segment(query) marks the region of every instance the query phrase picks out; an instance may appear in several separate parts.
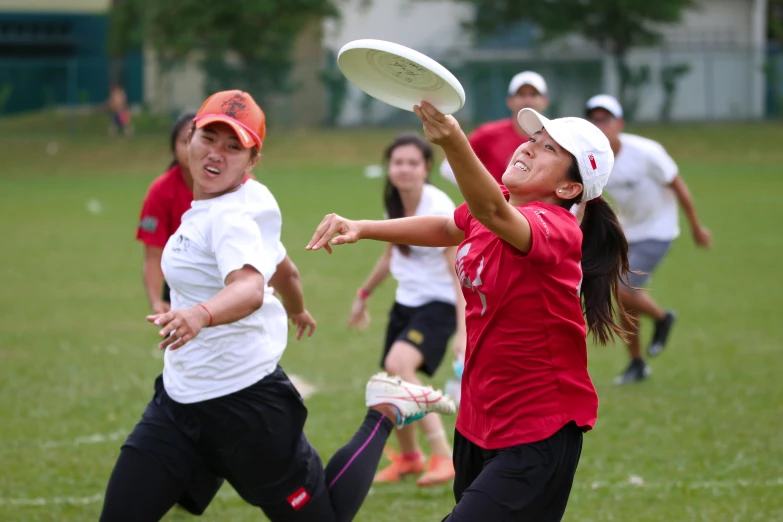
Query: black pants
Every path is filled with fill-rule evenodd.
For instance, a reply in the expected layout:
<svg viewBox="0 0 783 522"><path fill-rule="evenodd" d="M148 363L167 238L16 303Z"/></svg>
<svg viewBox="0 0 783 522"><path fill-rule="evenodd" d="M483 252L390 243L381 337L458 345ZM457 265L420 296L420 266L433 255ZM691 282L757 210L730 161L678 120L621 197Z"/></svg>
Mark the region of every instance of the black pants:
<svg viewBox="0 0 783 522"><path fill-rule="evenodd" d="M581 452L583 432L575 423L571 422L549 438L538 442L496 450L485 450L474 444L455 430L454 459L456 474L454 485L454 493L457 504L450 515L443 522L470 522L474 521L497 522L558 522L563 518Z"/></svg>
<svg viewBox="0 0 783 522"><path fill-rule="evenodd" d="M154 397L123 447L108 484L100 522L144 522L160 520L173 505L178 502L194 514L203 513L225 478L245 501L260 508L272 522L328 522L349 521L354 518L369 490L387 439L393 427L392 422L377 412L369 411L354 437L333 456L325 469L316 450L312 447L303 432L307 411L300 396L283 371L279 369L253 385L233 394L193 404L179 404L167 395L160 376L156 382Z"/></svg>

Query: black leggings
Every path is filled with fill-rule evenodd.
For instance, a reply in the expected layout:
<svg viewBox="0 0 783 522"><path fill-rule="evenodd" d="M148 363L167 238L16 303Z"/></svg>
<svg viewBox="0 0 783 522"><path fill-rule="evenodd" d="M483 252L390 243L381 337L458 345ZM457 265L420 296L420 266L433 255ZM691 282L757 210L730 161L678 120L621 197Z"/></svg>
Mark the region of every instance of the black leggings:
<svg viewBox="0 0 783 522"><path fill-rule="evenodd" d="M100 522L158 522L177 502L196 515L204 512L225 478L245 501L260 508L272 522L339 522L353 520L369 491L386 442L394 424L378 412L369 411L357 432L347 444L337 451L324 469L317 453L301 432L291 433L298 426L296 409L282 408L283 402L269 390L282 390L282 379L270 386L259 386L263 380L252 387L226 397L200 403L196 415L191 411L196 405L186 405L190 418L182 418L182 411L174 411L175 424L167 415L171 399L160 401L166 394L158 392L139 423L123 447L108 484ZM256 418L248 414L237 417L237 409L249 408L257 414ZM212 425L211 413L218 413L222 422ZM264 394L267 402L257 401Z"/></svg>

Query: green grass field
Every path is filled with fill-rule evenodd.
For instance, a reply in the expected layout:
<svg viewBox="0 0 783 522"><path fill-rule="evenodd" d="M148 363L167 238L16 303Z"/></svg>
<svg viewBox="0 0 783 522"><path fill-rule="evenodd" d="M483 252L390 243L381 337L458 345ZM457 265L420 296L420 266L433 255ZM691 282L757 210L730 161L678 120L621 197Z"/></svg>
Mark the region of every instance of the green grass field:
<svg viewBox="0 0 783 522"><path fill-rule="evenodd" d="M653 363L654 377L640 385L616 389L610 381L627 363L622 347L591 348L590 370L602 400L597 428L587 435L566 521L783 521L783 387L778 379L783 365L781 322L774 304L783 287L776 275L783 252L783 208L780 204L783 125L658 126L639 130L667 145L695 195L698 209L715 236L713 251L698 251L685 231L652 283L655 297L681 315L669 349ZM97 521L105 485L122 441L142 413L162 364L154 329L143 320L148 309L141 282L142 247L133 240L140 204L148 184L167 165L166 136L139 136L127 142L94 135L69 139L60 131L47 136L5 123L0 128L4 164L0 176L0 219L4 235L0 261L0 521ZM319 391L307 401L310 411L306 432L325 459L348 439L363 415L363 382L375 370L394 286L390 281L372 298L373 327L360 334L347 331L346 322L353 294L383 248L374 242L338 248L333 256L303 249L323 214L334 211L356 219L381 216L381 180L363 177L363 166L376 162L392 131L271 134L257 175L276 194L284 215L284 244L302 272L308 307L320 323L314 338L290 344L283 361L285 369L314 383ZM357 519L366 522L439 521L454 505L449 486L422 490L413 481L386 487L374 487ZM201 520L238 522L263 519L258 510L243 503L227 485ZM446 364L433 382L442 387L450 372ZM187 520L190 516L173 512L165 520ZM47 145L58 142L57 154L48 154Z"/></svg>

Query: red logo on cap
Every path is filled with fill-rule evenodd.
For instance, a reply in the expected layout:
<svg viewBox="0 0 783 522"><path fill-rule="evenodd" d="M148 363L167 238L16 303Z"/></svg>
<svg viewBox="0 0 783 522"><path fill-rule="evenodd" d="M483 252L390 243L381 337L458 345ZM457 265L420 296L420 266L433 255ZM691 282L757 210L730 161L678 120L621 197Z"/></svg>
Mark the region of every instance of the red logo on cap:
<svg viewBox="0 0 783 522"><path fill-rule="evenodd" d="M590 163L593 170L597 170L597 165L593 155L589 153L588 158Z"/></svg>
<svg viewBox="0 0 783 522"><path fill-rule="evenodd" d="M232 97L222 103L221 108L223 113L235 119L241 119L245 116L245 112L247 108L247 102L244 96L240 94L234 94Z"/></svg>
<svg viewBox="0 0 783 522"><path fill-rule="evenodd" d="M309 501L311 497L309 493L302 487L295 492L286 499L287 501L295 511L298 511L304 507Z"/></svg>

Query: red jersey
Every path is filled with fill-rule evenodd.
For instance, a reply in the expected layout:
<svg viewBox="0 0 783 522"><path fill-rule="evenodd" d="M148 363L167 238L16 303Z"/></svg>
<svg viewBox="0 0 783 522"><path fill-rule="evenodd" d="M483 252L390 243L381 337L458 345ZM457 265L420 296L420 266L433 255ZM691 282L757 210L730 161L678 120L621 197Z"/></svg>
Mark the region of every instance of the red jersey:
<svg viewBox="0 0 783 522"><path fill-rule="evenodd" d="M193 192L187 187L180 165L175 165L152 182L149 188L143 204L136 238L148 246L163 248L171 235L179 228L182 215L190 209L193 198Z"/></svg>
<svg viewBox="0 0 783 522"><path fill-rule="evenodd" d="M482 163L500 185L503 174L507 168L508 164L517 148L529 140L529 137L518 133L511 118L483 124L475 129L468 138L475 153Z"/></svg>
<svg viewBox="0 0 783 522"><path fill-rule="evenodd" d="M580 302L582 233L575 217L567 209L544 203L534 202L516 208L529 220L532 233L532 247L526 255L497 236L472 217L465 203L454 212L455 224L466 233L457 255L456 268L466 300L467 347L457 424L460 433L473 443L485 449L497 449L544 440L571 421L586 430L592 429L597 417L598 397L587 370L586 328Z"/></svg>

